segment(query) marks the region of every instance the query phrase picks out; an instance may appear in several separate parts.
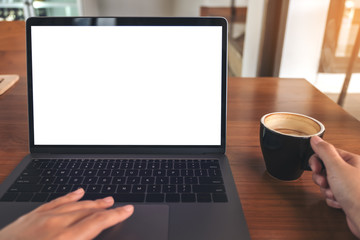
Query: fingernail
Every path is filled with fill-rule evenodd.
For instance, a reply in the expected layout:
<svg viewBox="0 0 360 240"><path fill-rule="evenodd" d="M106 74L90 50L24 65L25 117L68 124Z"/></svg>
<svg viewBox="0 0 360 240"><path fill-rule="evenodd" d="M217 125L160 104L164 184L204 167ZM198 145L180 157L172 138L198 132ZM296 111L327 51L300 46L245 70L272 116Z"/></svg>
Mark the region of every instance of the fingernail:
<svg viewBox="0 0 360 240"><path fill-rule="evenodd" d="M85 191L81 188L77 189L77 190L72 193L74 194L81 194Z"/></svg>
<svg viewBox="0 0 360 240"><path fill-rule="evenodd" d="M127 205L123 207L124 210L128 212L132 212L134 210L134 206L132 205Z"/></svg>
<svg viewBox="0 0 360 240"><path fill-rule="evenodd" d="M318 136L313 136L312 139L313 137L313 142L317 145L319 143L325 141L323 139Z"/></svg>
<svg viewBox="0 0 360 240"><path fill-rule="evenodd" d="M107 203L113 202L113 197L109 196L110 197L103 198L102 200Z"/></svg>

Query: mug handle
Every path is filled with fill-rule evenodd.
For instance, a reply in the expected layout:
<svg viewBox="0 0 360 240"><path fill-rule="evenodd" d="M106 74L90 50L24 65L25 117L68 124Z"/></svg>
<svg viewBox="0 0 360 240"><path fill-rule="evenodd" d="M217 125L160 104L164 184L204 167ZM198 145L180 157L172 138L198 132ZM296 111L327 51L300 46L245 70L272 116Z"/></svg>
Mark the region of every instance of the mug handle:
<svg viewBox="0 0 360 240"><path fill-rule="evenodd" d="M310 157L314 154L314 152L311 147L309 144L309 148L307 152L309 152L312 154L308 154L310 155L304 158L305 160L305 162L303 164L303 170L308 171L312 171L312 170L309 165L309 161ZM326 169L324 164L322 160L320 159L319 159L322 166L322 171Z"/></svg>

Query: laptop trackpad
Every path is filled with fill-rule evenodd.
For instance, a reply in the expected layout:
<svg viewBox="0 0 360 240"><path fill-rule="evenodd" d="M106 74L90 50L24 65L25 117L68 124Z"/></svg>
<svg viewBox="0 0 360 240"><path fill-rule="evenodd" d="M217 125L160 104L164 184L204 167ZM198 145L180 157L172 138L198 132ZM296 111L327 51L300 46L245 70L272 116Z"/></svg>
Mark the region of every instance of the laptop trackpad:
<svg viewBox="0 0 360 240"><path fill-rule="evenodd" d="M168 205L135 205L135 209L133 215L128 219L122 223L119 224L102 232L96 239L99 240L109 239L134 240L141 240L145 239L150 240L167 240L168 238L169 209Z"/></svg>

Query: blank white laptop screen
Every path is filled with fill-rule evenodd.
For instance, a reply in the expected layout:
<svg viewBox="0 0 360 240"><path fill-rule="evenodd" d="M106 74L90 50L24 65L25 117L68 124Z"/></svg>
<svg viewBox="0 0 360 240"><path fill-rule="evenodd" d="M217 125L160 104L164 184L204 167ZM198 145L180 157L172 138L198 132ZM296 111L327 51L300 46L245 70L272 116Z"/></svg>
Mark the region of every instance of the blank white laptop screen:
<svg viewBox="0 0 360 240"><path fill-rule="evenodd" d="M221 99L222 27L202 26L95 26L32 26L32 50L33 96L34 145L221 145Z"/></svg>

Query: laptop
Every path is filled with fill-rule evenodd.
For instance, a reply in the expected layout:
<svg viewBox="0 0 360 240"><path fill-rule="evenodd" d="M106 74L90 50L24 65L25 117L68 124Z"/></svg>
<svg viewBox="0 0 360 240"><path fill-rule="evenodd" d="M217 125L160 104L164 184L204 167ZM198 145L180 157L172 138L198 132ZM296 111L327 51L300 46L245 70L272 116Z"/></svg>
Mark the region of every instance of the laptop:
<svg viewBox="0 0 360 240"><path fill-rule="evenodd" d="M240 201L225 151L226 138L227 66L227 21L223 18L180 18L58 17L52 18L29 18L26 23L30 152L0 186L0 228L42 204L81 187L85 190L84 201L113 195L116 203L114 207L133 203L136 211L128 220L102 232L97 239L168 239L172 240L189 239L250 239Z"/></svg>

